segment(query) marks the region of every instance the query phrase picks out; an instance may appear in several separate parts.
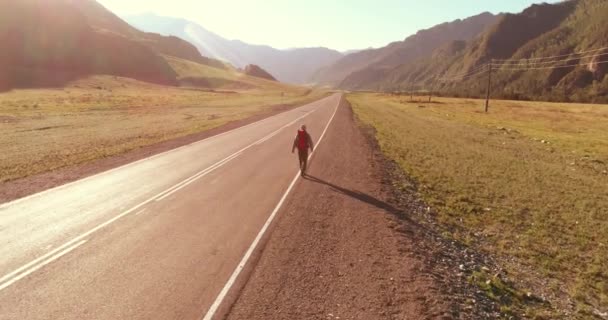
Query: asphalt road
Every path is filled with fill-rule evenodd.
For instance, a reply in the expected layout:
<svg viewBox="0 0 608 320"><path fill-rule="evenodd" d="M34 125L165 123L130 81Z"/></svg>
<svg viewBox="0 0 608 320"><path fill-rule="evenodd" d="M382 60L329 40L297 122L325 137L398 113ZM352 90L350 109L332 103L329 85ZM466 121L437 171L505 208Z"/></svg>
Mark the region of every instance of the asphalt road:
<svg viewBox="0 0 608 320"><path fill-rule="evenodd" d="M338 94L327 98L226 133L23 199L0 205L0 319L199 319L211 317L237 276L296 180L298 170L297 157L289 152L298 125L306 123L316 143L330 123L342 97Z"/></svg>

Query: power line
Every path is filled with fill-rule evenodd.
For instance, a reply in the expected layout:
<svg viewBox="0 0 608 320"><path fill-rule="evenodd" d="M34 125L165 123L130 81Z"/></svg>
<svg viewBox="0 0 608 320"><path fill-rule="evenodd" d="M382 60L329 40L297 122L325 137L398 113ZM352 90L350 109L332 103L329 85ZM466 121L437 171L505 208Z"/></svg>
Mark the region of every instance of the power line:
<svg viewBox="0 0 608 320"><path fill-rule="evenodd" d="M483 67L476 71L468 73L468 74L461 76L452 77L448 78L439 78L438 80L442 82L448 82L459 81L471 78L481 74L487 73L489 64L485 64L487 65L483 65Z"/></svg>
<svg viewBox="0 0 608 320"><path fill-rule="evenodd" d="M574 64L558 65L571 61L608 56L608 52L596 53L591 55L579 56L588 53L608 50L608 47L595 49L561 55L524 59L492 59L489 63L478 66L464 73L458 74L449 78L444 76L436 78L436 83L441 82L445 83L459 81L475 77L481 74L488 74L488 79L486 97L485 111L488 112L489 102L491 94L492 80L492 75L493 71L516 71L545 70L578 67L592 64L599 65L608 63L608 60L598 61L578 62ZM431 100L433 88L429 93L429 103ZM565 59L555 60L558 58L567 58ZM547 60L553 59L552 62ZM543 65L554 64L549 66Z"/></svg>
<svg viewBox="0 0 608 320"><path fill-rule="evenodd" d="M599 57L604 56L608 56L608 52L605 53L597 54L579 57L572 57L567 59L552 61L535 62L509 63L502 63L498 65L507 66L528 66L533 65L531 66L542 65L571 61L575 60Z"/></svg>
<svg viewBox="0 0 608 320"><path fill-rule="evenodd" d="M581 63L568 65L557 66L539 67L530 67L526 68L520 67L512 68L504 67L504 65L493 64L492 66L501 68L499 69L499 71L506 70L518 71L519 70L523 71L530 70L543 70L552 69L567 68L579 66L583 66L591 64L603 64L608 63L608 59L604 61L592 62Z"/></svg>
<svg viewBox="0 0 608 320"><path fill-rule="evenodd" d="M485 69L487 68L487 64L482 64L484 65L480 65L466 72L465 72L458 74L453 75L449 78L445 78L445 79L449 79L463 77L467 76L476 72L480 70Z"/></svg>
<svg viewBox="0 0 608 320"><path fill-rule="evenodd" d="M593 49L567 54L558 55L554 56L540 57L535 58L519 59L494 59L494 61L499 62L519 61L532 60L542 60L558 58L567 57L573 55L578 55L593 52L608 50L608 47L602 47L604 48Z"/></svg>

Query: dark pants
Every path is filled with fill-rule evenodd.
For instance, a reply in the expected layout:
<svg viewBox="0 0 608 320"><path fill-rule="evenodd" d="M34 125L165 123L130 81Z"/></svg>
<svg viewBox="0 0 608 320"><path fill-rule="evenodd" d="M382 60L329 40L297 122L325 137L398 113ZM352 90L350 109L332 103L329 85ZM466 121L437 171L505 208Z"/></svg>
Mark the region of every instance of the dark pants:
<svg viewBox="0 0 608 320"><path fill-rule="evenodd" d="M302 174L304 174L306 171L307 167L308 153L308 149L300 150L299 148L298 151L300 166Z"/></svg>

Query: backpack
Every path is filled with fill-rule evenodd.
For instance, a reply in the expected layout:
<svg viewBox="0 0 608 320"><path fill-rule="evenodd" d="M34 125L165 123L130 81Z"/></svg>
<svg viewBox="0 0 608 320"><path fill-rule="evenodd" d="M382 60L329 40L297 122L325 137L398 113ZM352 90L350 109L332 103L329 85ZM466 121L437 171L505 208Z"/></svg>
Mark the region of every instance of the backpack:
<svg viewBox="0 0 608 320"><path fill-rule="evenodd" d="M297 145L299 150L304 150L308 149L309 145L308 140L308 135L306 131L298 130L298 143Z"/></svg>

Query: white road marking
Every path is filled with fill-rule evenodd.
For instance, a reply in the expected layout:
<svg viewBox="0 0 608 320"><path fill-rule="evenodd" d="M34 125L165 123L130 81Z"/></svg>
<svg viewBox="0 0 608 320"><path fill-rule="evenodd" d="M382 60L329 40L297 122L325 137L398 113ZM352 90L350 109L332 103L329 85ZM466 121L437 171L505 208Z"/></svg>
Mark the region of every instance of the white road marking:
<svg viewBox="0 0 608 320"><path fill-rule="evenodd" d="M258 144L271 138L279 133L285 128L290 126L294 123L307 116L319 109L315 109L308 112L289 123L281 127L275 131L271 133L257 141L247 146L210 167L205 169L175 186L166 191L155 200L157 201L161 201L178 191L194 182L219 168L236 158L240 155L245 151Z"/></svg>
<svg viewBox="0 0 608 320"><path fill-rule="evenodd" d="M4 203L0 204L0 210L32 198L41 196L45 194L63 189L75 184L84 182L102 175L108 174L112 172L132 166L136 164L162 156L206 141L208 140L217 138L222 136L260 123L285 114L290 111L294 110L296 109L292 109L252 123L212 136L206 138L195 142L148 157L114 168L74 181L52 188ZM331 96L325 98L297 108L309 107L313 106L322 101L331 97Z"/></svg>
<svg viewBox="0 0 608 320"><path fill-rule="evenodd" d="M146 209L143 209L139 211L134 214L134 216L136 216L146 211Z"/></svg>
<svg viewBox="0 0 608 320"><path fill-rule="evenodd" d="M36 259L6 275L0 278L0 283L18 274L22 271L31 267L35 265L40 261L45 259L48 257L80 240L105 227L125 216L137 210L154 199L157 196L155 196L138 205L103 223L73 239L53 250Z"/></svg>
<svg viewBox="0 0 608 320"><path fill-rule="evenodd" d="M261 239L267 230L297 181L300 177L300 172L298 172L276 206L263 226L241 260L223 288L205 315L201 320L212 320L223 301L236 281L239 275L246 265ZM341 98L332 116L328 122L324 130L317 143L317 147L319 146L325 135L325 134L334 118L340 105ZM313 152L309 155L309 161L317 149L316 147Z"/></svg>
<svg viewBox="0 0 608 320"><path fill-rule="evenodd" d="M209 168L200 172L194 176L185 181L171 190L169 190L164 194L158 197L155 201L161 201L170 196L176 192L189 185L197 180L218 169L224 165L237 157L243 153L240 152L232 155Z"/></svg>
<svg viewBox="0 0 608 320"><path fill-rule="evenodd" d="M37 270L67 254L87 242L87 240L83 240L79 242L52 256L46 260L38 264L13 278L8 281L4 283L0 284L0 291L8 287L14 283L26 277Z"/></svg>
<svg viewBox="0 0 608 320"><path fill-rule="evenodd" d="M174 193L174 189L183 187L184 182L190 182L197 178L196 176L210 169L214 170L218 168L218 164L222 165L233 159L244 151L255 145L261 140L266 139L266 136L211 166L175 185L155 195L126 211L114 217L86 232L80 235L51 251L37 258L0 278L0 290L2 290L19 280L23 278L22 274L29 274L39 269L41 265L40 261L46 260L42 264L47 264L56 259L44 260L67 247L68 249L76 247L87 241L83 242L81 240L95 232L115 222L125 216L139 209L149 203L160 197L165 197L167 192ZM270 134L270 136L301 119L318 110L320 108L316 108L299 117L288 124L283 126ZM82 242L74 246L71 245L79 241ZM82 181L91 178L91 177L80 180ZM25 198L16 201L26 200Z"/></svg>
<svg viewBox="0 0 608 320"><path fill-rule="evenodd" d="M200 171L194 175L164 191L164 192L158 195L156 201L158 201L165 197L166 194L171 193L175 190L195 180L201 176L217 168L227 162L239 156L242 152L238 152L231 155L216 163L211 166Z"/></svg>

